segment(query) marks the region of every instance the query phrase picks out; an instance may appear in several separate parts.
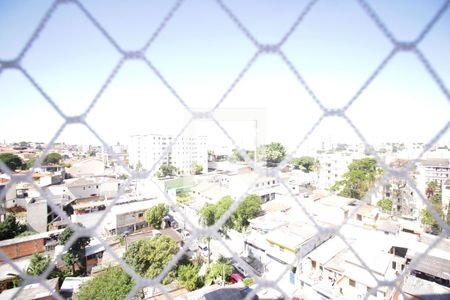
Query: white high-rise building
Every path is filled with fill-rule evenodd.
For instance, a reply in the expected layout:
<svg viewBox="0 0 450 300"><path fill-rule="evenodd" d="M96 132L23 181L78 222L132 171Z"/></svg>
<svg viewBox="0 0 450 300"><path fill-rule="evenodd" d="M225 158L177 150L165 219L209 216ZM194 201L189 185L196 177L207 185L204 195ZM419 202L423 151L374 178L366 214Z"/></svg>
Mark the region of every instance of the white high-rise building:
<svg viewBox="0 0 450 300"><path fill-rule="evenodd" d="M203 172L207 172L208 168L208 158L206 140L206 136L185 136L180 136L171 149L162 159L159 164L173 165L177 168L180 174L190 174L192 170L192 165L197 164L203 166ZM143 169L150 170L152 167L164 153L175 137L170 135L152 134L144 135L132 135L129 147L129 163L134 167L140 164ZM158 170L159 166L155 168L155 172Z"/></svg>

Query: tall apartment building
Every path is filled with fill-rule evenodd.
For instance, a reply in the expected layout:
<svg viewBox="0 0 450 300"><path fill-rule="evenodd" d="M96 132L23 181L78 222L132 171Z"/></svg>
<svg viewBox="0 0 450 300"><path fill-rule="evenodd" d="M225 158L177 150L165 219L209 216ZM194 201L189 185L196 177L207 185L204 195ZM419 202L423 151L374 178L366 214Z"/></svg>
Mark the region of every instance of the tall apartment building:
<svg viewBox="0 0 450 300"><path fill-rule="evenodd" d="M341 180L344 173L348 171L348 165L355 159L360 159L364 157L364 153L354 152L333 152L335 153L323 154L319 155L318 158L320 164L318 176L317 188L322 190L328 189L332 186L339 180Z"/></svg>
<svg viewBox="0 0 450 300"><path fill-rule="evenodd" d="M171 149L161 160L160 164L172 165L176 167L180 174L190 174L194 164L200 164L203 168L203 172L208 171L208 158L206 140L206 136L189 136L180 136ZM152 134L144 135L132 135L129 147L129 163L133 166L140 164L144 169L149 170L164 153L175 137L170 135Z"/></svg>

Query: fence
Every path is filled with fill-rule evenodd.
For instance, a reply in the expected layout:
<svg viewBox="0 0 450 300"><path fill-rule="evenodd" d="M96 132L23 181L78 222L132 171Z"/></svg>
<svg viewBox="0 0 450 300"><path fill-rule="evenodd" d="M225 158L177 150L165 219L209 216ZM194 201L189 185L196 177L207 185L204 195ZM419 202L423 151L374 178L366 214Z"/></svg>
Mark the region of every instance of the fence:
<svg viewBox="0 0 450 300"><path fill-rule="evenodd" d="M255 166L256 172L261 176L274 176L289 191L287 184L279 175L280 167L291 160L295 153L303 143L325 119L335 117L342 119L350 126L383 168L385 173L364 199L366 202L379 186L391 178L398 177L404 178L421 198L443 229L439 239L432 243L426 252L411 261L410 268L414 268L426 254L450 233L450 228L440 217L433 207L417 188L408 174L427 150L447 132L448 122L426 145L421 155L400 170L391 168L385 164L346 112L352 106L395 57L408 53L412 54L425 68L430 77L435 83L446 99L450 101L449 89L430 61L418 46L433 29L438 20L448 11L450 1L444 1L440 7L415 39L406 41L398 39L384 22L383 17L378 14L366 0L355 1L365 13L366 17L375 25L389 43L392 49L342 108L329 108L323 103L285 52L283 47L295 31L300 29L303 22L314 9L319 1L313 0L308 2L290 27L277 42L268 44L261 43L229 6L226 1L216 0L216 4L226 15L255 49L254 53L217 103L209 111L196 111L187 104L170 82L145 54L151 45L158 42L158 36L164 31L167 24L177 17L177 11L183 4L183 0L176 1L172 8L162 19L156 30L149 34L148 40L138 49L123 49L108 31L80 0L55 0L42 17L34 32L14 59L10 60L0 60L0 79L10 70L17 70L29 81L36 90L64 120L64 124L60 127L40 158L34 164L39 167L61 133L70 125L80 124L101 141L105 149L111 149L86 119L121 68L130 61L138 61L147 67L164 85L191 117L151 170L140 172L132 170L119 159L115 153L107 153L112 157L117 159L120 163L132 176L121 190L121 194L133 179L142 179L148 177L186 129L190 123L198 119L209 120L216 124L241 153L247 163L253 164L252 160L228 133L217 119L215 113L260 57L269 55L279 57L321 110L321 115L292 152L277 167L268 170ZM64 113L55 101L29 72L23 67L22 62L40 35L46 28L47 23L58 13L58 8L64 5L72 5L88 19L121 57L86 110L80 115L71 116ZM187 249L187 244L172 260L160 275L154 279L142 278L127 265L104 243L106 249L132 277L137 283L128 295L128 299L132 298L141 287L153 286L170 299L172 298L160 282L181 257ZM348 220L330 230L318 224L300 201L291 192L291 197L295 198L297 203L321 233L332 233L341 238L361 263L369 270L367 263L339 231ZM194 232L194 239L206 235L220 239L218 231L243 200L243 195L231 207L214 226L207 228L197 228ZM48 200L52 209L64 219L75 232L64 248L65 251L79 236L88 236L100 238L91 228L81 228L74 224L60 208ZM0 257L14 268L27 283L41 282L51 291L43 279L50 273L52 265L40 276L34 277L26 274L10 259L2 252ZM28 182L45 196L45 192L33 181L32 174L22 175L15 175L0 161L1 170L11 175L11 183ZM380 281L372 272L371 276L377 281L377 288L383 286L395 287L402 293L399 283L407 274L406 269L393 281ZM262 280L257 280L257 288L246 298L248 299L263 288L273 288L288 297L277 285L277 281ZM183 215L183 211L161 190L165 195L167 202L174 206L178 213ZM99 224L115 202L106 209ZM15 296L20 299L21 287ZM285 272L289 272L292 266L287 266ZM241 261L235 252L234 259ZM355 213L357 206L351 215ZM285 274L279 276L278 280Z"/></svg>

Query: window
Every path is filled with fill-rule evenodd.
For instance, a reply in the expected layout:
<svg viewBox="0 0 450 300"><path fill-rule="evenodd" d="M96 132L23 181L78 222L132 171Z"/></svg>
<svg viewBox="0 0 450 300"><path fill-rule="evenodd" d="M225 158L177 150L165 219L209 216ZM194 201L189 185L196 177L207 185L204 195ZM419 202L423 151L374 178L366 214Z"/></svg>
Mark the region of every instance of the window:
<svg viewBox="0 0 450 300"><path fill-rule="evenodd" d="M138 215L139 219L141 216L142 218L144 214L143 213L139 213Z"/></svg>
<svg viewBox="0 0 450 300"><path fill-rule="evenodd" d="M357 219L358 221L362 221L362 215L358 214L357 215Z"/></svg>
<svg viewBox="0 0 450 300"><path fill-rule="evenodd" d="M392 268L395 269L396 269L396 262L394 261L392 261Z"/></svg>
<svg viewBox="0 0 450 300"><path fill-rule="evenodd" d="M349 285L353 287L357 286L356 285L355 281L351 279L349 279Z"/></svg>
<svg viewBox="0 0 450 300"><path fill-rule="evenodd" d="M100 188L98 187L100 186L96 185L96 189Z"/></svg>

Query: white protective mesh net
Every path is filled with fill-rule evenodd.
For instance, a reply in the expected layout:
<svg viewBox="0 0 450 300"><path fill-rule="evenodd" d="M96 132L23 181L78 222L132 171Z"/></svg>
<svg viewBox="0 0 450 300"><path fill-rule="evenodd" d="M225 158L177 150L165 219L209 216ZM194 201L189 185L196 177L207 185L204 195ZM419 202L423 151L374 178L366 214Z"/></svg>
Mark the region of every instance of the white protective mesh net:
<svg viewBox="0 0 450 300"><path fill-rule="evenodd" d="M337 109L326 107L282 48L296 30L301 27L304 20L319 1L315 0L309 1L285 34L276 43L268 44L261 43L238 17L225 1L217 0L216 4L234 24L242 34L255 48L255 52L212 110L199 112L190 107L170 83L170 78L166 78L145 54L152 44L158 42L157 38L171 20L176 17L178 9L186 1L178 0L161 21L155 32L151 33L147 41L138 49L123 49L96 17L82 2L75 0L56 0L45 13L31 36L14 60L0 60L0 76L8 70L13 69L19 71L32 85L36 90L64 120L64 124L60 127L40 158L35 162L35 166L40 166L49 151L65 128L74 124L81 124L101 142L105 149L112 149L86 120L88 115L124 65L133 60L143 64L157 77L185 110L190 114L191 118L150 170L139 172L131 169L121 161L114 152L108 153L111 157L116 159L131 175L125 184L121 186L120 195L124 192L132 180L148 178L190 124L196 120L203 119L212 121L241 153L247 163L254 165L252 160L215 117L215 111L221 108L222 103L261 56L274 56L280 59L321 109L321 115L292 152L277 166L281 166L290 161L296 152L320 124L327 118L340 118L350 126L384 170L384 174L373 189L368 193L361 204L367 203L374 192L391 178L404 178L426 205L443 229L439 239L435 240L426 251L410 262L409 269L413 269L428 252L450 234L450 228L440 217L433 207L418 189L408 174L429 148L444 135L449 126L448 122L426 145L421 155L401 169L393 169L386 165L347 114L348 110L395 57L409 52L424 66L428 74L438 87L446 99L450 101L448 88L424 53L418 46L432 30L434 26L449 8L450 1L445 1L414 40L406 41L397 39L383 20L367 1L363 0L356 1L365 13L367 18L376 26L390 44L391 50L343 107ZM110 45L121 57L86 110L82 114L74 116L66 115L52 98L22 64L23 59L32 49L33 45L45 29L47 24L58 12L58 7L69 4L79 10L106 39ZM95 226L83 229L72 223L65 213L48 198L48 203L69 225L76 232L64 247L66 251L79 236L97 237L103 244L107 251L137 283L128 295L127 299L133 298L140 288L153 286L168 298L173 299L162 285L161 281L187 250L187 243L183 248L172 260L159 277L151 280L143 278L134 272L110 247L94 230ZM301 208L321 234L333 233L341 238L361 263L370 271L365 261L339 231L359 207L354 210L343 223L332 228L325 228L316 222L310 213L291 191L287 184L279 174L279 167L268 170L255 166L255 171L261 176L274 176ZM208 236L221 240L218 231L244 198L245 194L232 204L232 208L211 228L195 228L192 239ZM24 280L23 285L40 282L51 290L43 279L51 272L52 264L42 276L34 277L26 274L9 258L4 253L0 253L1 259L15 268ZM11 175L11 184L19 182L28 182L46 198L46 194L34 181L31 173L19 176L12 173L1 161L0 166L2 171ZM282 289L278 287L277 280L273 281L256 279L257 288L246 298L249 299L264 288L273 288L288 298ZM377 288L383 286L395 287L402 293L399 284L408 273L408 267L393 281L380 281L371 271L371 275L377 282ZM161 189L167 201L179 214L184 215L183 210ZM105 210L102 218L97 221L98 225L115 204L114 200ZM239 255L223 243L224 247L230 251L236 261L241 261ZM289 272L292 266L288 264L284 272ZM16 294L15 298L20 298L21 288ZM56 292L54 298L63 299ZM184 216L187 222L193 227L188 218Z"/></svg>

